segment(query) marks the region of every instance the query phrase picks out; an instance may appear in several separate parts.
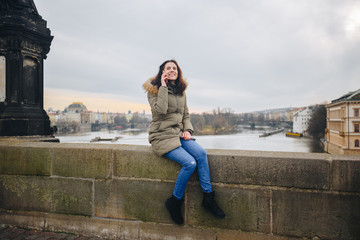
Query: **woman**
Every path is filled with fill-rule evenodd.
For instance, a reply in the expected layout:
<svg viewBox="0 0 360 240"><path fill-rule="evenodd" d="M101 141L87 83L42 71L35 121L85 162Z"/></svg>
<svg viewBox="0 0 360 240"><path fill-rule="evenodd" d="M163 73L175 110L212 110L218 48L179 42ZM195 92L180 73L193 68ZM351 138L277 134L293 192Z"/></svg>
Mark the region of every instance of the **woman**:
<svg viewBox="0 0 360 240"><path fill-rule="evenodd" d="M156 76L146 81L143 86L147 93L152 113L152 120L149 131L149 140L155 153L160 156L164 156L178 163L182 166L177 178L173 194L165 203L172 219L176 223L181 225L184 221L181 212L181 205L183 201L183 196L189 179L197 166L200 184L204 193L202 206L219 218L224 218L225 214L218 206L214 199L214 194L210 180L210 176L207 155L206 151L196 142L192 138L193 128L190 119L186 99L185 91L187 84L182 76L182 71L175 60L168 60L159 66L159 70Z"/></svg>

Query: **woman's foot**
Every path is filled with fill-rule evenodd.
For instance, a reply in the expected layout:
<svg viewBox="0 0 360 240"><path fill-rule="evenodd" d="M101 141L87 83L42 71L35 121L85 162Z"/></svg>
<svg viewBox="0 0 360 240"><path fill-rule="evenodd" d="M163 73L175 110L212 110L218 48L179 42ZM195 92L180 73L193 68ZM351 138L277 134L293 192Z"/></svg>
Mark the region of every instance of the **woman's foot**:
<svg viewBox="0 0 360 240"><path fill-rule="evenodd" d="M183 200L184 199L179 200L175 197L173 196L169 198L168 198L165 203L166 207L168 210L173 221L177 224L183 224L184 222L184 220L181 213L181 207Z"/></svg>
<svg viewBox="0 0 360 240"><path fill-rule="evenodd" d="M202 204L203 207L211 212L215 217L219 218L223 218L225 217L225 213L220 209L216 202L214 198L215 192L211 192L209 193L204 193L204 196Z"/></svg>

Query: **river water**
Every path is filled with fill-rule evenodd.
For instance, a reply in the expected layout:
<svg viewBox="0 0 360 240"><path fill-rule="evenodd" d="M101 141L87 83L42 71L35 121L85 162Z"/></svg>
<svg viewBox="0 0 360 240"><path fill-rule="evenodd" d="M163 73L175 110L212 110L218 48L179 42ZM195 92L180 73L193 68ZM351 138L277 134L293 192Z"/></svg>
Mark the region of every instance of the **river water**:
<svg viewBox="0 0 360 240"><path fill-rule="evenodd" d="M205 148L208 149L226 149L249 150L274 151L291 152L323 152L323 148L321 143L311 138L290 138L285 136L285 132L281 132L267 137L259 137L263 132L263 130L248 130L244 129L241 133L226 135L217 135L195 136L197 142ZM139 131L102 131L100 132L89 132L67 135L60 135L56 136L60 141L62 143L90 143L91 140L97 137L104 139L113 139L119 136L119 138L116 142L107 141L93 142L93 144L120 144L143 145L150 145L147 138L148 136L147 132Z"/></svg>

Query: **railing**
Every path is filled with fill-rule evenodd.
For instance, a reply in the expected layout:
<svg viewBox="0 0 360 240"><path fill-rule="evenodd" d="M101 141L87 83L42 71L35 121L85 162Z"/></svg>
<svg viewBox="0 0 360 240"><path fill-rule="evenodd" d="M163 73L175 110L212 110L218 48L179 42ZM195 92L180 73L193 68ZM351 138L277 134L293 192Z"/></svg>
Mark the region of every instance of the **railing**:
<svg viewBox="0 0 360 240"><path fill-rule="evenodd" d="M185 196L184 212L185 224L180 227L173 224L164 206L165 199L171 196L175 181L180 168L177 164L165 158L154 155L149 146L85 144L41 143L5 140L0 142L0 223L10 225L83 234L92 234L100 237L126 239L163 239L171 237L175 239L278 239L285 237L289 239L305 238L336 239L360 239L360 162L357 157L352 157L323 154L226 150L208 150L210 170L217 201L226 214L225 219L218 220L201 208L202 193L195 173L190 180Z"/></svg>

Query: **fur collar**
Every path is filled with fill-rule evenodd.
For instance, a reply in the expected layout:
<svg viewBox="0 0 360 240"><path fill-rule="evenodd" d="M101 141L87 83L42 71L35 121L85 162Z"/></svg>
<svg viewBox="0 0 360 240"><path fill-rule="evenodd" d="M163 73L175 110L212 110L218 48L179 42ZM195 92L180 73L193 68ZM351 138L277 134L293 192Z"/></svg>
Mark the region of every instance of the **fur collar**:
<svg viewBox="0 0 360 240"><path fill-rule="evenodd" d="M152 77L145 81L145 83L143 85L144 90L148 93L156 94L158 93L158 89L157 86L151 84L151 81L155 79L155 77ZM185 89L186 89L188 84L185 80L185 87L186 85Z"/></svg>
<svg viewBox="0 0 360 240"><path fill-rule="evenodd" d="M155 77L152 77L148 79L148 81L147 79L143 85L144 90L148 93L156 94L158 93L158 89L157 86L151 84L151 81L155 79Z"/></svg>

